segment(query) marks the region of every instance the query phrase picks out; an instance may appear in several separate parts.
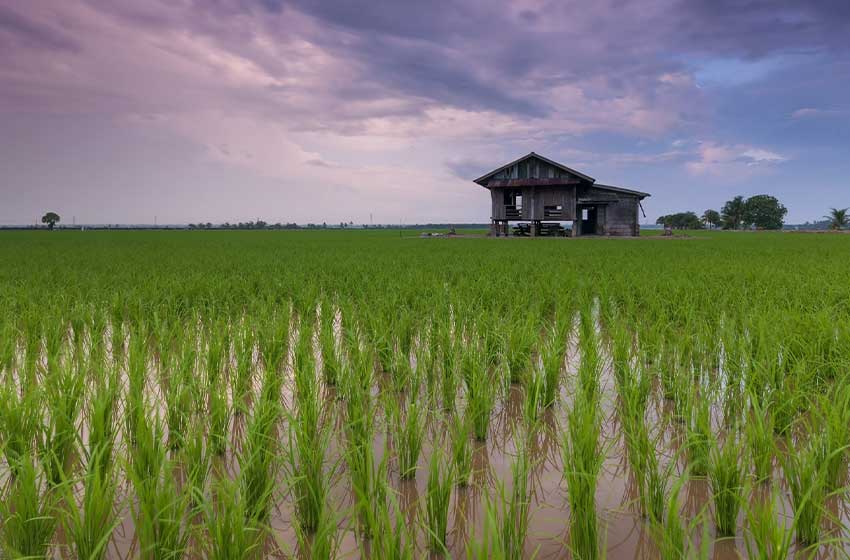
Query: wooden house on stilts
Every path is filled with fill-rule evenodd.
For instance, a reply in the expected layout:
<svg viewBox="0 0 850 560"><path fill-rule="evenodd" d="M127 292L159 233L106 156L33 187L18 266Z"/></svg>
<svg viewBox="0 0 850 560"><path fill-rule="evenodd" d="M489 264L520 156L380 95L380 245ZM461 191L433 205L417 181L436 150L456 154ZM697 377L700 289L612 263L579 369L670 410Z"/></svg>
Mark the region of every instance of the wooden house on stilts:
<svg viewBox="0 0 850 560"><path fill-rule="evenodd" d="M527 155L494 170L475 180L477 184L489 190L491 197L491 236L511 235L510 222L518 222L513 231L533 236L551 234L565 230L559 225L563 222L572 222L571 236L594 235L639 236L639 214L642 210L641 201L650 195L644 192L596 183L596 179L532 152Z"/></svg>

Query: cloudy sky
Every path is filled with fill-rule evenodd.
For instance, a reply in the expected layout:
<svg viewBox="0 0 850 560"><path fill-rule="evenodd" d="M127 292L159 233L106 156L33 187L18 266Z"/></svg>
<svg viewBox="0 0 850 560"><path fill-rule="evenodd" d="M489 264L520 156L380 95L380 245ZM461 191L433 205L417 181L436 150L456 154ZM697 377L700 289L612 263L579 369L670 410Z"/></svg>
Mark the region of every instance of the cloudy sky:
<svg viewBox="0 0 850 560"><path fill-rule="evenodd" d="M31 223L48 209L79 223L229 221L368 221L371 213L375 222L486 221L489 213L487 194L470 179L532 150L585 172L603 182L652 192L645 205L649 221L666 212L715 208L735 194L773 193L788 206L791 223L819 218L832 206L850 206L850 3L846 0L433 0L414 2L399 0L0 0L0 224Z"/></svg>

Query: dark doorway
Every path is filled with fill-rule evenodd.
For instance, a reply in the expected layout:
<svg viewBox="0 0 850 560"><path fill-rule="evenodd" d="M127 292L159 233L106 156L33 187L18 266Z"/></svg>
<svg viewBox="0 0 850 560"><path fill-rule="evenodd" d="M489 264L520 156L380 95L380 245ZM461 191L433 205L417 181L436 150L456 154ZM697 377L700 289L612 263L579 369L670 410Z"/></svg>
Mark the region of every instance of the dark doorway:
<svg viewBox="0 0 850 560"><path fill-rule="evenodd" d="M577 220L578 224L577 233L579 235L593 235L597 234L598 218L598 210L596 206L578 206L577 210L578 212Z"/></svg>

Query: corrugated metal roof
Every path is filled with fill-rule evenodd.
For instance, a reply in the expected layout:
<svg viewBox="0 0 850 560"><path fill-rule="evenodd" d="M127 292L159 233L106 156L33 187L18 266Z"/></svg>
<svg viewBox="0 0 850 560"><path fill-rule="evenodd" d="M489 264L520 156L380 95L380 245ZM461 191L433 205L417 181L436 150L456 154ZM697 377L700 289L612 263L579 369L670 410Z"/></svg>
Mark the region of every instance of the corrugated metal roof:
<svg viewBox="0 0 850 560"><path fill-rule="evenodd" d="M607 185L595 183L596 184L591 185L595 188L628 194L634 195L643 198L651 196L649 193L644 192L626 188Z"/></svg>

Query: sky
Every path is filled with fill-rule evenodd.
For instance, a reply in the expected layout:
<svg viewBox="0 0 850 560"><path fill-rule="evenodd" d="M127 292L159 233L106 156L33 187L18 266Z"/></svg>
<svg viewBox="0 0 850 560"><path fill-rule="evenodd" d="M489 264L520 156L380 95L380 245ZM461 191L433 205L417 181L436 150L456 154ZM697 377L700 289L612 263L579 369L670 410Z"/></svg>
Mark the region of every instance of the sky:
<svg viewBox="0 0 850 560"><path fill-rule="evenodd" d="M850 206L850 3L846 0L433 0L417 2L393 0L0 0L0 225L34 223L46 210L60 213L63 223L172 223L237 221L364 223L487 222L490 196L471 180L532 150L596 178L600 182L649 192L644 223L671 212L717 208L734 195L772 194L788 207L788 223L819 219L832 207Z"/></svg>

